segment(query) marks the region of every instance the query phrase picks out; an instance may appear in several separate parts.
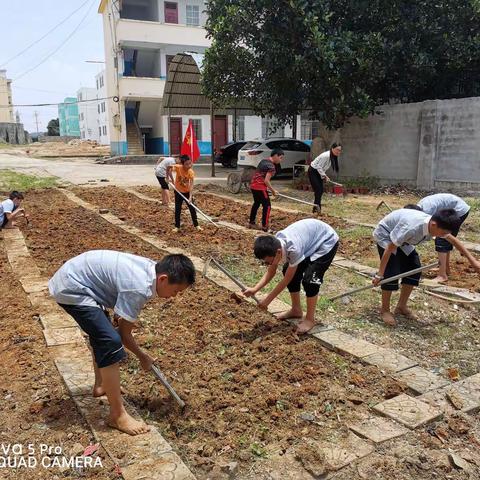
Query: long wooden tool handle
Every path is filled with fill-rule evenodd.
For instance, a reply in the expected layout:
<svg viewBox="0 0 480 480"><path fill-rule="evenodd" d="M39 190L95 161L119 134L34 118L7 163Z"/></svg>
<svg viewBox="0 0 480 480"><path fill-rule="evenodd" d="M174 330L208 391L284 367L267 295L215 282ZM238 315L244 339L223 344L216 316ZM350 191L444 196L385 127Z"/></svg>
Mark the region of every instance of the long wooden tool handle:
<svg viewBox="0 0 480 480"><path fill-rule="evenodd" d="M177 403L182 409L184 408L186 404L185 403L178 395L159 368L154 365L152 365L151 369L155 376L157 377Z"/></svg>
<svg viewBox="0 0 480 480"><path fill-rule="evenodd" d="M242 292L246 290L247 288L245 284L244 284L230 273L226 268L222 266L219 262L212 258L211 262L215 264L218 269L220 270L231 280L242 290ZM260 302L258 298L254 295L251 297L256 301L257 305Z"/></svg>
<svg viewBox="0 0 480 480"><path fill-rule="evenodd" d="M416 274L429 269L437 267L440 263L436 262L426 266L420 267L402 274L397 275L383 280L378 283L378 285L370 285L358 288L344 293L333 297L329 298L329 301L334 301L338 299L343 297L348 296L367 290L375 288L384 284Z"/></svg>
<svg viewBox="0 0 480 480"><path fill-rule="evenodd" d="M178 190L170 181L169 183L176 192L190 205L208 221L211 223L218 229L218 225L207 215L201 210L192 202L179 191Z"/></svg>
<svg viewBox="0 0 480 480"><path fill-rule="evenodd" d="M288 196L280 193L277 193L278 196L295 201L301 203L311 206L319 207L315 204L310 202L304 201L300 199L293 197Z"/></svg>
<svg viewBox="0 0 480 480"><path fill-rule="evenodd" d="M334 185L341 187L343 187L343 184L330 180L328 180L328 182Z"/></svg>

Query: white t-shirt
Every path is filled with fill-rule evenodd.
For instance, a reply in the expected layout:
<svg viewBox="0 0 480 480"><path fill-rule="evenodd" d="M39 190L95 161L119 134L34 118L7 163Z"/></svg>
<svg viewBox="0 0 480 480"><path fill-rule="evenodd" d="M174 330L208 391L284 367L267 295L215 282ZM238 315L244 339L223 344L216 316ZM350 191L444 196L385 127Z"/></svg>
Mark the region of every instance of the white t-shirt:
<svg viewBox="0 0 480 480"><path fill-rule="evenodd" d="M5 199L7 200L2 201L0 205L0 228L3 223L5 218L5 214L7 213L11 213L15 210L15 206L14 202L10 199Z"/></svg>
<svg viewBox="0 0 480 480"><path fill-rule="evenodd" d="M373 232L373 236L378 245L386 249L391 242L398 247L408 256L415 250L414 246L419 244L432 238L429 232L428 227L431 217L431 215L421 211L410 209L400 209L392 212L383 218L379 223Z"/></svg>
<svg viewBox="0 0 480 480"><path fill-rule="evenodd" d="M166 176L166 172L168 167L175 165L176 163L175 159L172 157L165 157L155 168L155 176L165 178Z"/></svg>
<svg viewBox="0 0 480 480"><path fill-rule="evenodd" d="M322 178L326 176L326 172L331 166L330 154L330 150L324 152L318 156L311 162L310 166L318 171Z"/></svg>
<svg viewBox="0 0 480 480"><path fill-rule="evenodd" d="M424 212L433 215L438 211L444 209L453 209L460 218L470 211L470 206L462 199L456 195L445 193L439 193L441 194L436 194L425 197L418 202L418 206L420 206Z"/></svg>
<svg viewBox="0 0 480 480"><path fill-rule="evenodd" d="M145 303L156 295L156 275L155 268L156 262L147 258L121 252L106 250L96 250L86 252L67 261L54 275L49 282L49 291L56 301L61 304L113 308L115 313L124 319L132 322L136 320Z"/></svg>
<svg viewBox="0 0 480 480"><path fill-rule="evenodd" d="M290 266L296 266L308 257L313 261L329 253L339 240L338 236L334 229L329 225L319 220L313 219L303 219L292 224L283 230L279 231L275 236L281 243L284 256Z"/></svg>

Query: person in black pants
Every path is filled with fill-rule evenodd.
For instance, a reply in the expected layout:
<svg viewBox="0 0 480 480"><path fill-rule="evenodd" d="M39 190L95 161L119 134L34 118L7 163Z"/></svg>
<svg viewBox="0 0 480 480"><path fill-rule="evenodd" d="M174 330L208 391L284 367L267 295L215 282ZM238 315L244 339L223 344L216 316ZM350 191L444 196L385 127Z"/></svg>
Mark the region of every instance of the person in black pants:
<svg viewBox="0 0 480 480"><path fill-rule="evenodd" d="M260 161L250 183L250 187L253 197L254 202L251 209L249 224L249 228L258 229L256 222L256 217L259 207L262 206L262 230L268 232L271 207L269 195L269 190L274 196L276 193L275 189L271 186L270 179L276 174L276 165L280 163L283 158L284 154L283 150L279 149L273 149L269 159L265 159Z"/></svg>
<svg viewBox="0 0 480 480"><path fill-rule="evenodd" d="M334 143L329 150L321 154L312 161L308 170L308 176L313 189L314 190L315 198L314 202L316 206L313 209L313 213L321 213L321 203L324 190L324 180L328 181L330 180L326 173L327 170L331 168L337 172L339 171L338 164L338 158L342 151L341 145Z"/></svg>

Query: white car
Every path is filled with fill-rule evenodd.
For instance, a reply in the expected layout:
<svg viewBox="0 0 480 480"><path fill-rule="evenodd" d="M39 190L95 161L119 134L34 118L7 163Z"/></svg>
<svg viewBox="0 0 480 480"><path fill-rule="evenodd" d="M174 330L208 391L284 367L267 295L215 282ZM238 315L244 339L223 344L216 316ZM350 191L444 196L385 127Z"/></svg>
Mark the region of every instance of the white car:
<svg viewBox="0 0 480 480"><path fill-rule="evenodd" d="M238 167L242 168L257 167L261 160L269 158L272 150L276 148L282 149L285 154L284 158L281 163L281 170L284 171L286 170L293 171L293 166L298 163L307 163L310 155L310 146L299 140L288 138L273 138L269 139L260 139L247 142L238 152Z"/></svg>

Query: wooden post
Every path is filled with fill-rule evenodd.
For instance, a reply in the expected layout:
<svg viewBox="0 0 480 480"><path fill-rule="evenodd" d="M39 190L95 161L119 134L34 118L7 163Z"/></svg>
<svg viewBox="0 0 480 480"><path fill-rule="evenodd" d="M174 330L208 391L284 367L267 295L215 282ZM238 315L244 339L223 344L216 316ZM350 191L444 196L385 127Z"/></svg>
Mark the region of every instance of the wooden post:
<svg viewBox="0 0 480 480"><path fill-rule="evenodd" d="M210 109L211 131L211 177L215 177L216 176L215 171L215 154L214 149L215 131L215 126L214 109L212 101L210 104Z"/></svg>

